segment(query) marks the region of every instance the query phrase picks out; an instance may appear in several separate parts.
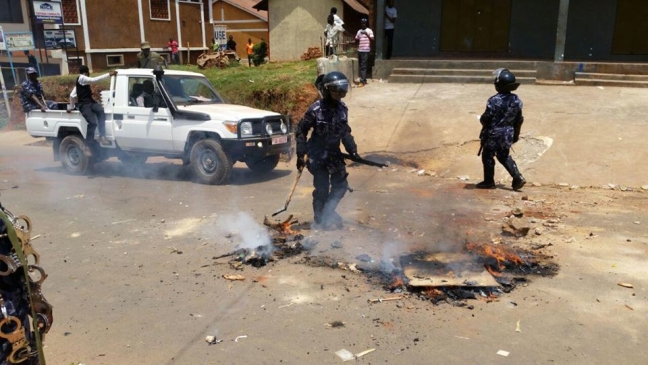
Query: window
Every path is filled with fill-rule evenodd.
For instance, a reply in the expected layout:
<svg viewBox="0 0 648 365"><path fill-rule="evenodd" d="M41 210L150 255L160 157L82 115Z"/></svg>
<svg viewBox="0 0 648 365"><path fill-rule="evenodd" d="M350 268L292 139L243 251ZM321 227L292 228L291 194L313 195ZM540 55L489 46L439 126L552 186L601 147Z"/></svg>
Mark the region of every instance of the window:
<svg viewBox="0 0 648 365"><path fill-rule="evenodd" d="M80 21L78 13L78 0L62 0L62 7L64 22L66 24L80 24Z"/></svg>
<svg viewBox="0 0 648 365"><path fill-rule="evenodd" d="M124 60L123 55L107 55L106 58L108 67L123 66L124 64Z"/></svg>
<svg viewBox="0 0 648 365"><path fill-rule="evenodd" d="M149 0L150 10L150 19L166 20L170 20L170 5L169 0Z"/></svg>
<svg viewBox="0 0 648 365"><path fill-rule="evenodd" d="M147 108L152 108L157 101L159 107L166 108L166 105L163 101L154 79L150 77L129 77L129 106Z"/></svg>
<svg viewBox="0 0 648 365"><path fill-rule="evenodd" d="M0 9L4 9L0 13L0 23L24 23L21 4L21 0L0 0Z"/></svg>
<svg viewBox="0 0 648 365"><path fill-rule="evenodd" d="M71 74L78 74L80 66L85 64L85 61L83 57L75 58L77 57L68 57L68 72Z"/></svg>

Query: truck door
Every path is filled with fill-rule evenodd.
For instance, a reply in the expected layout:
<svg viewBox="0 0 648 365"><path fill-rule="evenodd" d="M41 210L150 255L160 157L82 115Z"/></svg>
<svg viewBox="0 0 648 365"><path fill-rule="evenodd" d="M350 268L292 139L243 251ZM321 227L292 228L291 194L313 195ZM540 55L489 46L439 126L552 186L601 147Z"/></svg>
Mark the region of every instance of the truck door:
<svg viewBox="0 0 648 365"><path fill-rule="evenodd" d="M161 98L153 77L128 77L128 101L120 110L122 120L115 124L115 138L119 146L125 150L149 152L173 151L172 134L172 117L170 111L162 101L157 112L153 112L154 100Z"/></svg>

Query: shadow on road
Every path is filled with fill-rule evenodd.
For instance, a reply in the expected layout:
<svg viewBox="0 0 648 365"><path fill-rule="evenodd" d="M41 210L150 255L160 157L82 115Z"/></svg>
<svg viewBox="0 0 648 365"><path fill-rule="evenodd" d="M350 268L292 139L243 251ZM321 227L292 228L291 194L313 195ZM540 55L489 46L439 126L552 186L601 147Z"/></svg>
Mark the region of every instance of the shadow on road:
<svg viewBox="0 0 648 365"><path fill-rule="evenodd" d="M181 181L191 181L191 172L188 167L179 164L167 163L149 163L139 166L129 166L119 162L113 162L107 161L95 165L91 171L86 176L90 179L99 177L106 178L118 177L148 180ZM282 178L290 174L291 170L277 170L267 173L256 173L244 167L233 166L232 173L228 185L250 185L262 183ZM35 171L50 173L67 174L61 166L36 169Z"/></svg>

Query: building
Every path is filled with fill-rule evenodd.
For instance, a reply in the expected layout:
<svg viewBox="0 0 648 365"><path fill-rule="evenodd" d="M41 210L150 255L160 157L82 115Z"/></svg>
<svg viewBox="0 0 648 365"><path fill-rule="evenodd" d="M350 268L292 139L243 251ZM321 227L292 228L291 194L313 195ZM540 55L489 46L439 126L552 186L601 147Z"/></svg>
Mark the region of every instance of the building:
<svg viewBox="0 0 648 365"><path fill-rule="evenodd" d="M324 31L327 17L330 13L330 9L335 6L338 10L338 14L345 22L345 29L354 34L359 28L359 21L362 14L369 14L368 9L357 0L262 0L253 7L258 10L263 10L268 12L270 56L273 61L287 61L298 60L311 47L318 47L323 48Z"/></svg>
<svg viewBox="0 0 648 365"><path fill-rule="evenodd" d="M250 37L255 41L268 37L267 14L251 8L257 2L253 0L112 0L108 1L68 0L37 1L39 6L47 6L60 1L64 25L48 25L36 24L32 19L31 0L0 0L0 24L5 32L24 31L33 32L40 64L54 65L58 72L49 72L45 74L66 74L84 63L93 71L122 67L133 67L136 63L136 56L140 49L141 42L148 41L152 49L170 61L170 52L166 46L170 37L179 43L181 62L195 63L197 57L211 45L214 25L226 25L228 34L232 34L239 46L237 50L241 57L245 56L245 44ZM26 58L14 51L14 66L25 68ZM8 67L7 57L0 56L3 67Z"/></svg>
<svg viewBox="0 0 648 365"><path fill-rule="evenodd" d="M395 5L398 11L393 53L394 58L450 58L473 59L486 58L527 59L557 61L620 61L625 62L648 61L648 21L648 2L639 0L416 0L401 1L396 0ZM377 29L382 29L384 22L384 13L376 10L374 20ZM372 0L372 6L378 9L384 9L386 0ZM378 32L377 44L382 46L383 32ZM379 48L377 58L381 58L383 52Z"/></svg>
<svg viewBox="0 0 648 365"><path fill-rule="evenodd" d="M254 44L259 42L262 38L268 42L269 36L268 20L266 11L258 11L252 7L258 2L255 0L211 0L211 5L210 22L216 26L223 25L227 27L227 34L232 36L237 45L237 55L242 58L247 58L247 54L245 46L250 38Z"/></svg>

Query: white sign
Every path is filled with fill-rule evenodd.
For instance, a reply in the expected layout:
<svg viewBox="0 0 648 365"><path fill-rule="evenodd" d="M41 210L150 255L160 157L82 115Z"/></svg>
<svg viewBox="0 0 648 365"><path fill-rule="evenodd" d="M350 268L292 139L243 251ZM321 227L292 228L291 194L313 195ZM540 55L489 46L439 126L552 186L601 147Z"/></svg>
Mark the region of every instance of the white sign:
<svg viewBox="0 0 648 365"><path fill-rule="evenodd" d="M5 41L6 47L8 51L18 51L31 50L35 48L33 38L31 32L10 32L5 34Z"/></svg>
<svg viewBox="0 0 648 365"><path fill-rule="evenodd" d="M65 30L65 37L62 30L45 30L44 33L45 44L47 49L68 48L77 48L75 32L74 30Z"/></svg>
<svg viewBox="0 0 648 365"><path fill-rule="evenodd" d="M37 23L54 23L59 24L63 23L63 15L62 10L61 3L56 1L33 1L34 14L36 19Z"/></svg>
<svg viewBox="0 0 648 365"><path fill-rule="evenodd" d="M4 35L3 30L1 25L0 27L0 50L6 50L6 47L4 39Z"/></svg>
<svg viewBox="0 0 648 365"><path fill-rule="evenodd" d="M227 26L225 25L214 25L214 36L215 42L219 44L219 46L224 48L227 42L227 32L226 34Z"/></svg>

